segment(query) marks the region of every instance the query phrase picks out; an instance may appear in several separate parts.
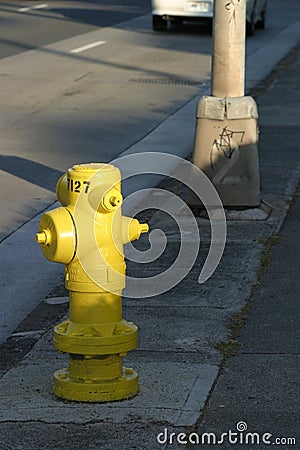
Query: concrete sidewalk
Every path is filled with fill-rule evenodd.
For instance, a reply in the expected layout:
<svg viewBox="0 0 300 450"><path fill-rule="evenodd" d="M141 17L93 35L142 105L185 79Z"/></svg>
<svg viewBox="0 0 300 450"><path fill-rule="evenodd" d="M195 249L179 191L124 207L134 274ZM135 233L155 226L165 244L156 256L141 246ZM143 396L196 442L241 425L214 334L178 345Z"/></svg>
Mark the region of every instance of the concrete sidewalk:
<svg viewBox="0 0 300 450"><path fill-rule="evenodd" d="M217 380L205 407L205 413L199 420L195 430L200 437L205 433L214 433L218 441L221 435L231 430L235 435L224 437L222 445L210 445L209 448L231 448L233 444L239 442L238 448L269 448L269 444L281 448L291 449L299 448L300 438L300 415L299 381L300 363L299 355L300 345L300 330L299 326L300 310L300 282L299 278L300 260L300 193L299 184L290 203L291 208L278 235L268 240L262 258L257 280L243 314L238 317L242 322L246 320L237 342L240 347L236 355L224 360ZM273 79L272 85L259 99L262 122L262 151L271 156L279 152L284 153L284 159L272 175L277 181L284 173L292 175L292 170L287 171L290 158L299 164L300 100L298 89L299 81L300 58L299 53L295 64L290 58L290 66ZM231 339L237 337L240 327L235 316L235 321L231 321L230 326ZM276 180L263 176L264 195L269 191L268 186ZM201 444L192 448L204 448ZM276 192L273 187L272 192L275 198ZM246 446L246 436L248 432L248 441Z"/></svg>
<svg viewBox="0 0 300 450"><path fill-rule="evenodd" d="M241 331L238 341L241 346L237 355L229 358L224 363L205 409L205 413L196 426L197 435L201 436L205 433L214 433L217 442L222 434L230 430L234 433L241 431L245 444L247 432L256 434L248 437L250 445L239 446L238 448L269 448L270 444L280 448L299 449L300 435L300 424L299 377L300 365L299 352L300 348L299 307L300 283L299 279L300 255L299 229L300 225L300 191L298 186L291 209L276 241L269 255L265 254L267 266L249 301L249 312L245 325ZM240 434L225 437L221 446L210 445L213 448L230 448L235 441L240 442ZM204 448L201 444L193 448Z"/></svg>
<svg viewBox="0 0 300 450"><path fill-rule="evenodd" d="M269 432L276 436L292 437L298 430L293 427L295 394L289 396L290 407L285 409L278 395L275 412L269 408L269 401L265 403L263 394L272 395L281 390L285 375L290 390L281 391L285 396L294 389L293 381L297 374L295 346L285 348L283 335L277 335L281 353L289 352L283 364L288 363L291 371L283 373L282 363L274 364L272 382L278 385L269 391L259 378L266 382L266 372L274 357L274 347L257 347L259 341L250 340L252 334L247 327L241 336L247 352L266 352L261 371L253 370L259 357L248 358L244 355L225 362L219 348L226 352L231 348L238 349L236 337L230 343L227 326L233 314L239 313L249 300L259 279L261 284L253 298L252 321L268 312L269 320L264 324L267 329L274 323L269 313L284 316L285 311L272 309L272 297L266 309L260 311L259 295L268 296L266 290L279 280L280 261L286 250L279 245L274 255L277 265L270 271L269 280L260 277L266 253L281 227L291 203L300 176L299 131L300 122L298 88L300 61L298 48L252 94L257 97L260 114L260 149L262 189L265 208L251 215L241 212L228 212L228 238L225 252L220 265L211 279L203 285L198 284L198 276L210 244L210 223L206 218L197 217L201 238L201 250L194 268L184 280L169 292L149 299L124 299L124 317L135 322L139 327L139 348L128 355L126 363L139 371L141 394L132 400L107 404L81 404L59 401L52 394L52 375L55 370L66 365L67 358L54 350L52 343L52 331L45 333L37 324L31 329L19 327L13 341L22 347L22 340L34 337L36 344L27 355L8 371L2 366L3 374L0 380L0 413L0 449L78 449L97 450L132 449L183 448L184 444L173 442L157 443L157 435L167 429L168 433L202 432L201 413L210 395L210 408L205 421L205 430L226 432L229 427L234 428L237 422L245 420L253 431ZM178 251L180 239L176 223L162 213L155 213L150 220L151 229L162 228L168 237L168 249L157 262L155 270L167 268ZM249 407L244 395L241 365L247 363L248 371L252 368L253 393L258 381L262 398L251 408L251 415L243 414ZM223 430L223 417L218 409L231 402L224 395L232 383L225 374L235 377L238 388L233 401L239 402L239 408L228 413ZM284 277L287 284L289 276L296 280L296 262L287 256L284 263L287 269ZM42 302L57 309L64 300L59 293L57 298ZM144 267L139 269L139 274L146 277L153 274L153 268ZM137 265L128 264L128 274L134 274ZM291 321L288 325L296 332L296 323ZM143 237L140 246L147 246L147 238ZM286 419L281 423L276 419L284 414ZM255 330L256 336L263 331L263 327ZM290 295L296 295L296 283ZM225 375L218 376L221 366ZM219 424L213 427L215 417ZM198 448L211 448L207 444ZM181 187L181 195L187 195ZM281 309L286 308L282 300ZM290 428L285 427L290 420Z"/></svg>

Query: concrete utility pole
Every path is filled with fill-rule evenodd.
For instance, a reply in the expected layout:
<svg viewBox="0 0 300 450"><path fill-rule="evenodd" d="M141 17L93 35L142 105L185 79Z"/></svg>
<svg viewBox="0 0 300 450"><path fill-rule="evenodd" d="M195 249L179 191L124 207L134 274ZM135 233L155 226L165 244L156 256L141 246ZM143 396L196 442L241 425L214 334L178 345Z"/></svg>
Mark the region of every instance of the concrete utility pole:
<svg viewBox="0 0 300 450"><path fill-rule="evenodd" d="M250 207L258 206L261 200L260 195L259 167L257 146L258 140L258 132L257 121L258 115L256 103L252 97L244 97L245 59L245 48L246 0L214 0L214 21L211 96L203 96L198 104L193 163L209 177L219 193L224 206L239 206Z"/></svg>

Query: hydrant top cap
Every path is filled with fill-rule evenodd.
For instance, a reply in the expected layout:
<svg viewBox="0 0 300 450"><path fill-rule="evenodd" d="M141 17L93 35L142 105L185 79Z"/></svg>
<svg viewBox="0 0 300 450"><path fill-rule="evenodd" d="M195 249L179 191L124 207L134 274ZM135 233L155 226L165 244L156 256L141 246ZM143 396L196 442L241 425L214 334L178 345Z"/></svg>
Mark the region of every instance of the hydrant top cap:
<svg viewBox="0 0 300 450"><path fill-rule="evenodd" d="M86 172L94 172L99 171L99 170L108 172L111 171L115 171L116 169L113 165L109 164L101 163L87 163L83 164L78 164L73 166L73 170L77 171Z"/></svg>

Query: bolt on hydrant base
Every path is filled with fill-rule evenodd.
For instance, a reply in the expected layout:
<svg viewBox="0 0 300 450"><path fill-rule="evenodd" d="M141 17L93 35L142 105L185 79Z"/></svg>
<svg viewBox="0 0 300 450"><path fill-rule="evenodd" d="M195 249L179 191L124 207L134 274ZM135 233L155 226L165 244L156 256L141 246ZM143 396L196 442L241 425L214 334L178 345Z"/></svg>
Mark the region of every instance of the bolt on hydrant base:
<svg viewBox="0 0 300 450"><path fill-rule="evenodd" d="M139 392L138 377L134 370L122 367L122 358L131 350L137 347L138 330L134 324L122 318L122 291L125 286L125 267L123 245L140 237L141 233L148 231L148 224L141 224L136 220L122 215L121 175L119 170L110 164L93 163L77 165L70 169L57 183L57 194L62 206L43 215L36 238L45 257L51 261L65 263L66 288L70 290L70 319L56 326L54 330L54 346L61 352L69 353L69 367L54 373L54 392L60 398L77 401L102 402L126 399L134 396Z"/></svg>

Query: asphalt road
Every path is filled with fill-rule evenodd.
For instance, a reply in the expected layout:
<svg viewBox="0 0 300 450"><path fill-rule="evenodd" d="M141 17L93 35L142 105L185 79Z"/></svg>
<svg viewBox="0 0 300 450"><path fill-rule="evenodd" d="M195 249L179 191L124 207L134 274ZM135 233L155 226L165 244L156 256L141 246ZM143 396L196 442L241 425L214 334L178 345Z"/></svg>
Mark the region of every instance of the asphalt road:
<svg viewBox="0 0 300 450"><path fill-rule="evenodd" d="M107 162L144 137L192 98L200 94L209 84L210 68L211 36L206 28L198 25L187 25L181 28L174 28L167 33L154 33L151 28L151 18L149 1L115 2L109 4L98 2L52 2L43 7L44 3L30 2L1 2L0 54L2 58L0 62L1 89L0 98L1 119L0 123L2 183L0 198L4 212L0 219L0 234L3 239L55 200L54 190L57 177L73 163L93 161ZM268 42L287 26L296 20L295 10L300 8L296 0L289 0L283 4L280 0L273 0L269 9L267 30L257 30L256 36L248 40L248 56Z"/></svg>
<svg viewBox="0 0 300 450"><path fill-rule="evenodd" d="M36 0L37 1L4 1L0 3L1 20L0 35L0 58L9 56L42 46L83 33L91 31L97 28L111 26L134 18L147 13L150 11L150 0L116 0L108 2L99 0L78 2L74 1L52 1L48 3Z"/></svg>
<svg viewBox="0 0 300 450"><path fill-rule="evenodd" d="M60 40L55 39L55 20L51 34L45 33L50 44L17 54L0 61L1 90L0 99L2 118L0 125L2 148L1 164L4 189L1 193L1 200L6 212L0 219L0 229L2 238L9 234L54 200L55 184L60 173L75 163L91 161L108 161L145 136L161 122L199 92L199 87L205 87L209 77L211 37L206 29L187 34L181 33L170 33L164 36L152 32L150 14L110 26L95 27L93 31L82 34L81 24L73 20L72 25L79 27L76 37ZM45 19L39 9L22 18L29 28L34 14L41 33ZM114 11L108 11L107 16L110 23L114 22ZM96 47L85 49L85 46L97 43ZM51 4L57 11L59 4ZM51 20L47 19L48 29Z"/></svg>

